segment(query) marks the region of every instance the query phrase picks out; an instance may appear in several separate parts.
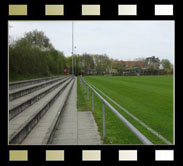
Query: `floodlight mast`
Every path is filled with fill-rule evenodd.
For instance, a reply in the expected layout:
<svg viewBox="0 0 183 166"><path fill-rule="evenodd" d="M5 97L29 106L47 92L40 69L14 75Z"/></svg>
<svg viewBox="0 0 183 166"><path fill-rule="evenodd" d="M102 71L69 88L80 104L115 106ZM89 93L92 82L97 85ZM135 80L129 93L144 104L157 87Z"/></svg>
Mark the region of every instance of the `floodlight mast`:
<svg viewBox="0 0 183 166"><path fill-rule="evenodd" d="M74 54L74 60L75 72L75 77L77 74L77 61L76 63L77 57L76 50L76 46L74 46L74 52L75 56Z"/></svg>
<svg viewBox="0 0 183 166"><path fill-rule="evenodd" d="M74 22L72 20L72 75L74 78L74 69L73 56L74 52L73 54L74 48Z"/></svg>

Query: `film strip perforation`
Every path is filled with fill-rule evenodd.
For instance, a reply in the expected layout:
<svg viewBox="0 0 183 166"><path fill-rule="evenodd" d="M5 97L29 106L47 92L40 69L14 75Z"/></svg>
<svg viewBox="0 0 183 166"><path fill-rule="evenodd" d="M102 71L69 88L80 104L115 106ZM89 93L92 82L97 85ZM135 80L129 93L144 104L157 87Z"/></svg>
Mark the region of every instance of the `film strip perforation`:
<svg viewBox="0 0 183 166"><path fill-rule="evenodd" d="M123 16L134 16L138 17L138 13L142 11L139 11L144 9L140 8L138 4L132 3L131 4L127 3L119 3L116 7L115 5L116 11L116 16L120 17ZM88 4L84 3L80 5L80 12L81 16L99 16L103 15L102 11L105 10L104 6L103 5L99 3L93 4ZM63 16L67 14L63 11L67 10L68 6L64 3L56 4L52 3L43 4L45 5L41 7L44 8L44 16ZM172 4L153 4L155 5L151 6L151 14L153 8L153 15L156 16L173 16L174 14L174 5ZM9 4L9 16L28 16L29 14L29 9L31 10L28 4L24 3L25 4L20 3L22 4Z"/></svg>
<svg viewBox="0 0 183 166"><path fill-rule="evenodd" d="M143 158L143 154L141 154L141 150L138 150L134 148L132 149L122 149L116 150L114 151L115 156L113 156L114 163L115 162L132 162L130 161L136 162L141 161ZM84 149L79 151L78 151L80 156L81 156L79 160L83 162L87 162L96 161L100 162L104 161L107 156L104 155L113 155L108 151L97 149ZM48 149L50 150L43 150L42 152L44 157L41 159L45 160L41 162L66 162L70 159L69 155L68 150ZM149 151L149 156L148 160L151 160L155 162L164 161L174 162L174 150L172 149L165 149L161 148L163 149L156 149L152 151ZM33 153L31 150L9 150L9 161L12 162L25 162L29 161L32 156L30 158L30 154Z"/></svg>

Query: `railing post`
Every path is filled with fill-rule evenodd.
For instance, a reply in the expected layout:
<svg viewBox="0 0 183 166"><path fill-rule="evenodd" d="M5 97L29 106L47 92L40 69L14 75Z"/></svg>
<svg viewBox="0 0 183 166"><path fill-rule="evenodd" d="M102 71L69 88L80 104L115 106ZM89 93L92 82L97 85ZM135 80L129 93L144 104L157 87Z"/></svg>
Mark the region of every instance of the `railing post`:
<svg viewBox="0 0 183 166"><path fill-rule="evenodd" d="M82 87L84 91L84 84L82 80Z"/></svg>
<svg viewBox="0 0 183 166"><path fill-rule="evenodd" d="M80 77L80 82L83 90L83 83Z"/></svg>
<svg viewBox="0 0 183 166"><path fill-rule="evenodd" d="M82 85L83 91L84 89L84 84L82 78L81 80Z"/></svg>
<svg viewBox="0 0 183 166"><path fill-rule="evenodd" d="M89 101L89 85L88 87L87 93L88 99Z"/></svg>
<svg viewBox="0 0 183 166"><path fill-rule="evenodd" d="M85 92L86 94L86 84L83 80L84 84Z"/></svg>
<svg viewBox="0 0 183 166"><path fill-rule="evenodd" d="M104 139L106 136L106 128L105 115L105 104L103 100L102 104L103 102L103 135Z"/></svg>
<svg viewBox="0 0 183 166"><path fill-rule="evenodd" d="M92 90L92 112L94 112L94 92Z"/></svg>

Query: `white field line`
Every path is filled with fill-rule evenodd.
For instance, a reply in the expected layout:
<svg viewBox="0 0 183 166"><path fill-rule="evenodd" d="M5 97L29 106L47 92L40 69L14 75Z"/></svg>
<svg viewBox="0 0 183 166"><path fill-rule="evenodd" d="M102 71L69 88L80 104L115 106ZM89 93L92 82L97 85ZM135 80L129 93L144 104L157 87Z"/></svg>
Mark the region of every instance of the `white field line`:
<svg viewBox="0 0 183 166"><path fill-rule="evenodd" d="M105 94L100 90L96 87L90 83L89 84L95 88L97 90L103 95L107 98L113 103L119 107L121 109L132 118L135 120L144 127L148 130L153 134L163 141L165 143L169 145L172 145L172 143L165 138L156 131L148 126L148 125L143 122L132 114L126 109L120 105L108 96Z"/></svg>

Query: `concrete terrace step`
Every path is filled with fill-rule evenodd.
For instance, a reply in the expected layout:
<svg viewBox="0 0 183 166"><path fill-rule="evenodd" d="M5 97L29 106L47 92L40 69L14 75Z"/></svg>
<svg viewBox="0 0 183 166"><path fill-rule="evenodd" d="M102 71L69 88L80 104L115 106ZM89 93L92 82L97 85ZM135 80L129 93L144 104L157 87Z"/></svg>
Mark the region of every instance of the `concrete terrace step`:
<svg viewBox="0 0 183 166"><path fill-rule="evenodd" d="M60 116L68 97L73 85L74 81L75 80L72 80L57 99L54 103L49 109L50 110L46 113L35 127L23 141L21 144L24 145L43 145L47 144L52 141L54 133L59 122Z"/></svg>
<svg viewBox="0 0 183 166"><path fill-rule="evenodd" d="M38 83L24 87L18 88L11 90L9 90L9 101L15 100L15 99L20 97L23 96L24 96L33 92L39 89L46 87L46 86L56 82L60 80L65 78L65 76L62 76L62 77L46 81L44 81L40 83Z"/></svg>
<svg viewBox="0 0 183 166"><path fill-rule="evenodd" d="M47 86L34 92L28 95L24 96L23 96L17 99L10 102L9 103L9 118L10 120L16 116L30 106L46 95L51 91L70 78L71 78L70 76L65 78L64 78L60 80L60 81Z"/></svg>
<svg viewBox="0 0 183 166"><path fill-rule="evenodd" d="M78 112L77 109L77 82L75 82L73 86L72 90L65 105L65 107L62 112L62 115L60 119L60 123L57 126L55 133L51 142L52 145L99 145L103 143L101 139L100 133L98 132L98 128L91 111L84 111Z"/></svg>
<svg viewBox="0 0 183 166"><path fill-rule="evenodd" d="M51 80L59 77L60 76L55 76L53 77L47 77L36 79L26 80L13 82L9 83L9 90L10 90L23 87L30 85L31 85L45 81Z"/></svg>
<svg viewBox="0 0 183 166"><path fill-rule="evenodd" d="M72 79L70 77L70 79L61 84L60 86L53 90L47 95L43 98L39 100L36 104L32 105L24 111L17 115L16 117L9 121L9 143L12 144L20 144L23 140L28 134L44 116L45 114L54 103L57 98L64 92L65 92L64 89L67 88Z"/></svg>
<svg viewBox="0 0 183 166"><path fill-rule="evenodd" d="M78 112L78 145L98 145L102 144L101 137L100 138L100 133L98 131L98 126L97 126L91 111L81 111L83 112Z"/></svg>
<svg viewBox="0 0 183 166"><path fill-rule="evenodd" d="M50 144L57 145L77 145L78 139L78 126L77 109L77 81L75 81L71 92L63 110L62 115L60 119L60 121L54 134L54 138L52 140Z"/></svg>

